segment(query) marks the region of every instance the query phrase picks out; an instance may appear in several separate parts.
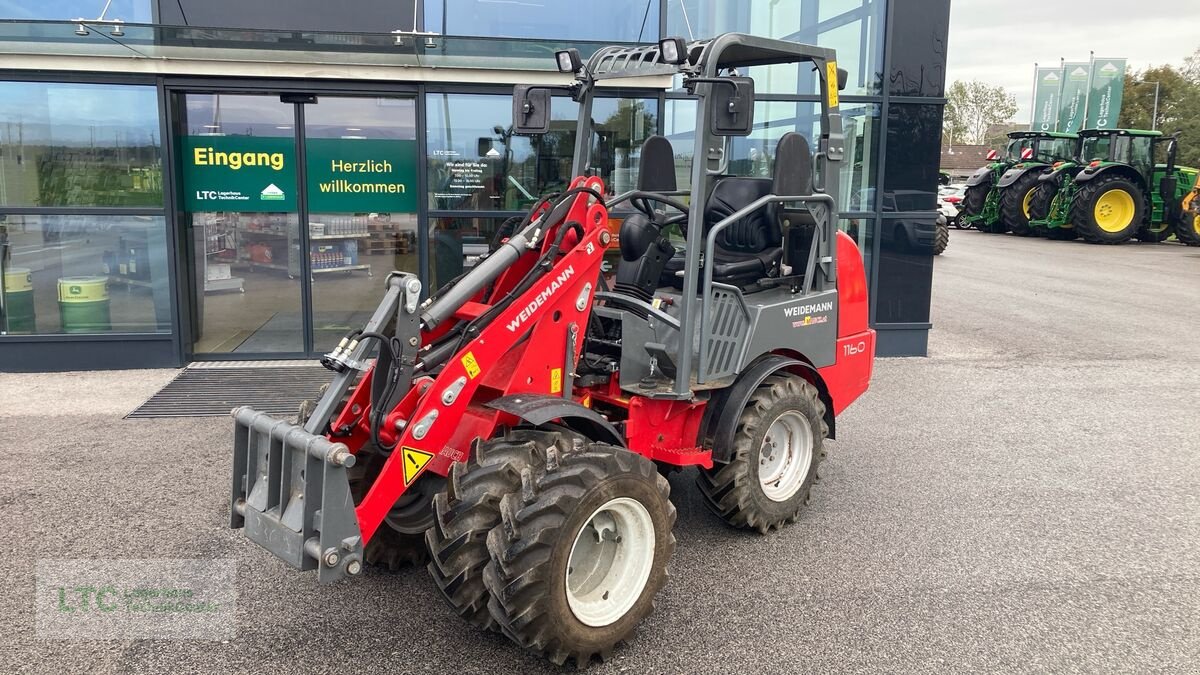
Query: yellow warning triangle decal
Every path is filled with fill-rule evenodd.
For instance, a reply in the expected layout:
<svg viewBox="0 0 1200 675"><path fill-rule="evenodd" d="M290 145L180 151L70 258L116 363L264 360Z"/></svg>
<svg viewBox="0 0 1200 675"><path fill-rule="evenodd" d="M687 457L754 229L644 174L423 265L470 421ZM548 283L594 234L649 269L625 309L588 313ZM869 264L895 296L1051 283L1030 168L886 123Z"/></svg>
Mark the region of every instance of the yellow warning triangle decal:
<svg viewBox="0 0 1200 675"><path fill-rule="evenodd" d="M409 485L434 456L432 454L410 447L402 447L402 455L404 475L404 485Z"/></svg>

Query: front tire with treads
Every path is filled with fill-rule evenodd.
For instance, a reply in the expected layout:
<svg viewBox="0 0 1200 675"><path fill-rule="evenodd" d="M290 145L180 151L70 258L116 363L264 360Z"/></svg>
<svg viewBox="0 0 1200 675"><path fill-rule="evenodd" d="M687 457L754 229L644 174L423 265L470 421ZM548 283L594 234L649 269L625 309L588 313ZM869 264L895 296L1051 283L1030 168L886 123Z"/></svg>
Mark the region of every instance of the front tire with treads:
<svg viewBox="0 0 1200 675"><path fill-rule="evenodd" d="M1032 169L1027 171L1009 186L1003 189L1000 199L1000 209L1001 219L1007 229L1017 236L1029 236L1034 233L1029 224L1032 217L1031 203L1038 187L1039 173Z"/></svg>
<svg viewBox="0 0 1200 675"><path fill-rule="evenodd" d="M500 438L477 443L468 460L452 465L444 490L434 496L433 507L436 522L426 531L426 542L431 553L428 571L450 606L467 621L486 630L500 630L488 610L489 595L483 581L483 570L490 559L487 547L487 534L500 522L500 500L504 495L520 491L522 471L541 469L547 448L556 447L561 453L571 448L572 439L564 432L519 429L511 431Z"/></svg>
<svg viewBox="0 0 1200 675"><path fill-rule="evenodd" d="M945 216L939 215L935 223L935 233L933 247L933 255L941 255L946 249L949 242L949 226Z"/></svg>
<svg viewBox="0 0 1200 675"><path fill-rule="evenodd" d="M541 654L560 666L572 658L580 668L586 666L595 655L606 660L616 645L630 636L639 622L653 610L654 597L667 579L666 566L676 544L672 531L677 512L669 500L669 485L650 460L619 447L591 442L580 449L565 453L549 448L543 471L523 470L520 489L501 498L501 524L490 531L487 541L491 557L483 577L491 596L490 610L505 634L516 643Z"/></svg>
<svg viewBox="0 0 1200 675"><path fill-rule="evenodd" d="M763 534L794 521L807 501L821 461L825 455L823 443L828 434L824 405L817 390L813 385L797 375L786 373L768 376L751 396L738 421L730 461L700 472L697 482L706 505L731 526L758 530Z"/></svg>

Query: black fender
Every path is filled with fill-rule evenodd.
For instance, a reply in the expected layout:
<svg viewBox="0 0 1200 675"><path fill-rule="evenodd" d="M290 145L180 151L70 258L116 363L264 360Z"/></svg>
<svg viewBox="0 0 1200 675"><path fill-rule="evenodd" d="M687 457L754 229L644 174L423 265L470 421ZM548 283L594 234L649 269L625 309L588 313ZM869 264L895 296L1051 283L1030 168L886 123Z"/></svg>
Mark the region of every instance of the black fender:
<svg viewBox="0 0 1200 675"><path fill-rule="evenodd" d="M1130 167L1122 164L1111 164L1094 167L1087 166L1077 174L1074 179L1076 183L1085 184L1101 176L1105 176L1118 174L1134 183L1145 192L1146 188L1143 177Z"/></svg>
<svg viewBox="0 0 1200 675"><path fill-rule="evenodd" d="M565 426L594 440L623 447L627 447L624 437L610 422L598 413L572 400L560 397L540 394L515 394L494 399L486 403L487 407L512 415L534 426L541 426L557 420Z"/></svg>
<svg viewBox="0 0 1200 675"><path fill-rule="evenodd" d="M1041 163L1023 163L1008 169L997 183L997 188L1006 188L1014 183L1026 174L1032 171L1041 171L1049 166Z"/></svg>
<svg viewBox="0 0 1200 675"><path fill-rule="evenodd" d="M992 166L988 165L977 169L968 179L965 184L968 187L984 184L986 182L990 182L992 173Z"/></svg>
<svg viewBox="0 0 1200 675"><path fill-rule="evenodd" d="M729 462L739 418L753 393L767 377L782 370L799 375L814 383L826 408L825 420L829 428L828 438L835 439L835 421L831 399L826 386L816 369L808 363L789 357L776 354L768 354L756 361L739 376L734 384L714 394L707 405L702 423L701 444L713 450L713 461L719 463Z"/></svg>

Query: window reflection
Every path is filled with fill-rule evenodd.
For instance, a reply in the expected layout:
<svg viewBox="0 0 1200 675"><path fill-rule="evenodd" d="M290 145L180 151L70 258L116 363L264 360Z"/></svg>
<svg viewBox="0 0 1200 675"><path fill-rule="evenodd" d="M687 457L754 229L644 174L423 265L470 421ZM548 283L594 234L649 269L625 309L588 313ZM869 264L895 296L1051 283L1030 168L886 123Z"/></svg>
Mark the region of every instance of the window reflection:
<svg viewBox="0 0 1200 675"><path fill-rule="evenodd" d="M439 94L429 96L427 140L429 163L429 203L431 210L482 211L517 211L526 209L541 196L567 188L571 180L578 104L560 97L553 102L550 133L531 137L512 135L510 95ZM633 188L642 142L657 129L657 102L653 99L596 99L592 111L598 127L591 154L591 171L602 178L610 195Z"/></svg>
<svg viewBox="0 0 1200 675"><path fill-rule="evenodd" d="M158 102L154 86L75 84L32 82L1 82L0 87L0 206L92 206L161 207L163 190Z"/></svg>
<svg viewBox="0 0 1200 675"><path fill-rule="evenodd" d="M652 42L658 39L659 15L659 0L609 0L601 5L589 6L566 2L498 2L494 0L428 0L424 3L425 29L446 35L489 36L542 39L623 42Z"/></svg>

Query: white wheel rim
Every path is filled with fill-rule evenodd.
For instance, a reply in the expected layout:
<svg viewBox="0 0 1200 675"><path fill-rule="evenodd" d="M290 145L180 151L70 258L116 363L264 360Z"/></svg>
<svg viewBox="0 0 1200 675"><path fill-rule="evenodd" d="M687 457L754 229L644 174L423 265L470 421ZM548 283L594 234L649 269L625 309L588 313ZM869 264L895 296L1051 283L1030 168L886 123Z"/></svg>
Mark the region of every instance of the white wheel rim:
<svg viewBox="0 0 1200 675"><path fill-rule="evenodd" d="M606 626L622 618L638 600L649 579L654 560L655 536L653 521L647 509L638 501L626 496L607 502L591 514L575 538L568 561L566 590L569 607L579 622L592 627Z"/></svg>
<svg viewBox="0 0 1200 675"><path fill-rule="evenodd" d="M768 429L760 450L759 476L763 493L772 501L783 502L793 497L801 487L808 474L813 458L814 439L807 417L796 411L786 411L773 421Z"/></svg>

